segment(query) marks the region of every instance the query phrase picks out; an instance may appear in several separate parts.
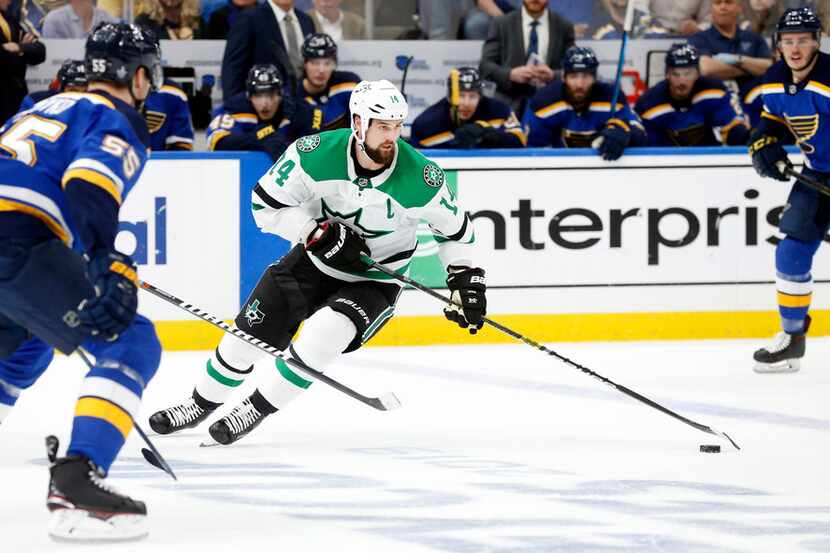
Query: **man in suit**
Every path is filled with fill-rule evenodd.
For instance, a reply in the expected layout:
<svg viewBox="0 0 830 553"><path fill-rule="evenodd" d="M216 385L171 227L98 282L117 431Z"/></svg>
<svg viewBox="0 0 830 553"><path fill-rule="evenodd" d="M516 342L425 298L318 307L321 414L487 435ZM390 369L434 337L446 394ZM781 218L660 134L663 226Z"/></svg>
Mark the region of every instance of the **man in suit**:
<svg viewBox="0 0 830 553"><path fill-rule="evenodd" d="M523 8L494 19L483 47L480 72L483 79L494 81L497 85L497 91L510 102L517 113L521 113L526 99L534 95L537 89L550 83L555 77L554 69L560 68L565 51L574 43L574 27L569 21L547 7L549 0L523 0Z"/></svg>
<svg viewBox="0 0 830 553"><path fill-rule="evenodd" d="M314 20L306 14L294 8L294 0L266 0L265 2L241 13L229 32L222 62L221 76L224 99L245 91L245 82L249 69L256 64L275 64L286 77L290 86L302 72L303 62L301 51L303 40L309 34L316 32Z"/></svg>

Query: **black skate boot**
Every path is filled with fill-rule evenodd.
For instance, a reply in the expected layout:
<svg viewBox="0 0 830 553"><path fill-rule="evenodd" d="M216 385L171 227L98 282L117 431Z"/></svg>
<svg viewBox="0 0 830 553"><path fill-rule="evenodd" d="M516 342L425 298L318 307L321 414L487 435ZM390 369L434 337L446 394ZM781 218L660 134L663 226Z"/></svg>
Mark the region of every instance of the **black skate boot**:
<svg viewBox="0 0 830 553"><path fill-rule="evenodd" d="M193 396L183 403L155 413L148 419L151 429L159 434L168 434L182 430L195 427L211 415L220 404L210 402L202 398L194 389Z"/></svg>
<svg viewBox="0 0 830 553"><path fill-rule="evenodd" d="M55 436L49 436L46 440L49 460L51 464L47 506L52 515L48 530L50 537L58 541L105 542L136 540L147 536L146 519L147 510L144 503L119 493L103 483L102 471L90 460L82 456L56 457L59 442Z"/></svg>
<svg viewBox="0 0 830 553"><path fill-rule="evenodd" d="M756 362L753 370L757 373L790 373L800 371L800 360L804 356L806 348L806 336L811 320L807 315L803 332L796 334L790 334L782 331L777 333L770 345L755 352L753 357Z"/></svg>
<svg viewBox="0 0 830 553"><path fill-rule="evenodd" d="M219 444L228 445L237 441L249 433L261 423L265 417L276 411L261 395L257 390L251 396L247 398L227 415L212 424L209 429L210 436Z"/></svg>

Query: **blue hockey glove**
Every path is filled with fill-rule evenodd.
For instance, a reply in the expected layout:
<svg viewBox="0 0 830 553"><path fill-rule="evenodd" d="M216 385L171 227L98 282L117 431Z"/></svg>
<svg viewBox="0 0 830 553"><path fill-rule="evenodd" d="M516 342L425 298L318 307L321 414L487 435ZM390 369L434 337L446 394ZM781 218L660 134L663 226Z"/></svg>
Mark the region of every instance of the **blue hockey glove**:
<svg viewBox="0 0 830 553"><path fill-rule="evenodd" d="M95 288L96 296L81 302L79 306L78 315L81 325L93 335L99 335L111 340L126 330L133 322L137 309L137 289L138 281L135 264L130 257L115 251L102 249L94 251L89 254L88 272L90 280Z"/></svg>
<svg viewBox="0 0 830 553"><path fill-rule="evenodd" d="M597 149L604 160L611 161L619 159L622 155L630 140L630 132L618 124L610 123L601 131L600 136L602 140Z"/></svg>
<svg viewBox="0 0 830 553"><path fill-rule="evenodd" d="M767 177L786 182L790 180L784 173L784 168L792 168L792 164L789 159L786 151L775 136L765 135L756 135L754 132L750 142L749 151L752 157L753 166L758 174L763 177Z"/></svg>
<svg viewBox="0 0 830 553"><path fill-rule="evenodd" d="M456 323L462 328L468 328L471 334L475 334L484 324L483 318L486 314L486 286L485 271L480 268L473 268L450 265L446 284L451 292L451 299L455 305L449 305L444 308L445 317L449 320Z"/></svg>

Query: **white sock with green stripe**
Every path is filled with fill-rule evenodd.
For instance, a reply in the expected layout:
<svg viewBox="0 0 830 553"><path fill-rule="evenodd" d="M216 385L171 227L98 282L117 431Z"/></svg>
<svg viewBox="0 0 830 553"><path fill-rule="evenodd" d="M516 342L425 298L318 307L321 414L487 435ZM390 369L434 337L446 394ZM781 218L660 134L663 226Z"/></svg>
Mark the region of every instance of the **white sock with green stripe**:
<svg viewBox="0 0 830 553"><path fill-rule="evenodd" d="M357 330L353 322L346 316L325 306L305 321L300 336L289 350L292 357L321 372L339 355L345 350L355 337ZM293 369L285 362L278 359L275 363L275 371L264 371L258 387L260 393L274 408L281 409L310 386L312 382L301 371Z"/></svg>
<svg viewBox="0 0 830 553"><path fill-rule="evenodd" d="M197 393L206 400L215 403L224 403L234 390L243 383L245 379L251 372L256 361L264 355L260 350L231 335L225 335L222 340L206 363L206 370L202 377L195 387Z"/></svg>

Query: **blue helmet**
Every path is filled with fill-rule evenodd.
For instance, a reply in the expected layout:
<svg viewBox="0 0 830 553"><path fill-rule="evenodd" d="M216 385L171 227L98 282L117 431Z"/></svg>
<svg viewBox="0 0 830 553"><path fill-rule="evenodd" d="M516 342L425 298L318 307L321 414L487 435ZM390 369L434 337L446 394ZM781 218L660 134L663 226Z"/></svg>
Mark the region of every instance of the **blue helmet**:
<svg viewBox="0 0 830 553"><path fill-rule="evenodd" d="M304 61L322 58L330 58L337 59L338 47L330 35L323 33L312 33L304 41L302 47L302 56Z"/></svg>
<svg viewBox="0 0 830 553"><path fill-rule="evenodd" d="M61 90L63 90L68 86L87 87L88 81L86 70L86 65L84 60L70 60L65 61L61 66L57 75Z"/></svg>
<svg viewBox="0 0 830 553"><path fill-rule="evenodd" d="M700 55L698 51L693 45L680 43L674 43L669 49L666 55L665 62L666 69L673 68L678 68L691 67L695 68L699 67Z"/></svg>
<svg viewBox="0 0 830 553"><path fill-rule="evenodd" d="M565 74L574 73L589 73L596 76L599 63L595 53L590 48L577 46L572 46L566 50L564 55L563 66Z"/></svg>
<svg viewBox="0 0 830 553"><path fill-rule="evenodd" d="M248 96L263 92L278 91L282 91L282 81L280 73L276 66L272 64L257 64L250 69L246 79L246 89Z"/></svg>
<svg viewBox="0 0 830 553"><path fill-rule="evenodd" d="M87 39L85 47L85 59L86 71L89 81L104 81L129 86L136 72L141 66L147 70L153 90L160 88L163 81L160 50L158 40L152 32L133 24L118 22L101 22L92 30Z"/></svg>
<svg viewBox="0 0 830 553"><path fill-rule="evenodd" d="M799 8L791 8L785 11L777 23L775 35L775 43L778 43L782 34L789 33L800 33L805 32L813 34L818 41L823 30L821 22L814 12L811 7L801 7Z"/></svg>

